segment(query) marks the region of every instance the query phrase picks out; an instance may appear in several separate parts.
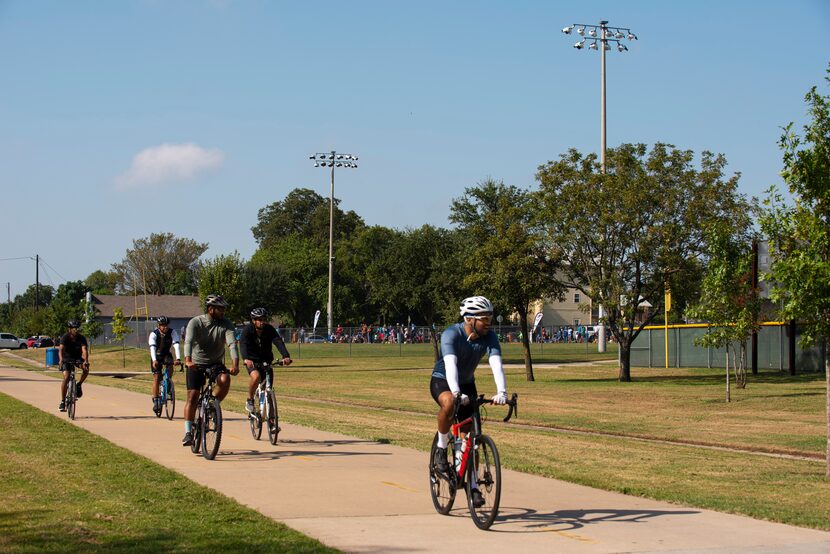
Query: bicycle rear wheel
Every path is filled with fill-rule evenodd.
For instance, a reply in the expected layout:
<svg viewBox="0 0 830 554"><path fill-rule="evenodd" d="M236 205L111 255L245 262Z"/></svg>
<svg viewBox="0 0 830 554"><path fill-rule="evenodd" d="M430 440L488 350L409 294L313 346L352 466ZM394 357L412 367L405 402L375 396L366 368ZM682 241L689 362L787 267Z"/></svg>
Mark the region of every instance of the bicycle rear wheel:
<svg viewBox="0 0 830 554"><path fill-rule="evenodd" d="M455 472L453 468L452 448L447 449L448 454L447 458L449 470L449 475L441 472L436 468L435 463L438 450L436 433L430 452L429 465L430 490L433 503L437 512L443 515L448 514L452 508L456 495L457 481Z"/></svg>
<svg viewBox="0 0 830 554"><path fill-rule="evenodd" d="M70 420L74 420L76 411L76 381L74 375L71 375L69 380L67 393L65 401L67 414Z"/></svg>
<svg viewBox="0 0 830 554"><path fill-rule="evenodd" d="M222 434L222 414L219 401L215 398L212 398L203 404L202 425L201 431L203 446L203 456L209 460L213 460L218 452L220 446Z"/></svg>
<svg viewBox="0 0 830 554"><path fill-rule="evenodd" d="M174 416L175 410L175 389L174 384L172 378L168 377L166 380L166 394L164 398L164 403L165 415L168 420L172 420Z"/></svg>
<svg viewBox="0 0 830 554"><path fill-rule="evenodd" d="M195 419L192 425L192 438L191 451L196 454L200 453L202 435L201 431L202 425L202 411L199 407L196 411ZM201 407L201 401L199 405Z"/></svg>
<svg viewBox="0 0 830 554"><path fill-rule="evenodd" d="M270 443L276 446L278 439L278 435L280 430L279 426L278 405L275 393L272 389L266 396L266 405L267 423Z"/></svg>
<svg viewBox="0 0 830 554"><path fill-rule="evenodd" d="M252 436L256 440L260 440L262 429L262 420L265 415L265 410L260 410L259 412L255 411L248 414L250 428ZM259 403L260 394L258 390L255 399L255 403Z"/></svg>
<svg viewBox="0 0 830 554"><path fill-rule="evenodd" d="M494 442L488 435L481 435L475 442L475 453L468 463L468 469L466 489L468 505L472 519L478 528L485 530L491 526L498 514L500 500L501 484L500 458ZM475 483L484 501L482 506L475 506L473 502L472 488Z"/></svg>

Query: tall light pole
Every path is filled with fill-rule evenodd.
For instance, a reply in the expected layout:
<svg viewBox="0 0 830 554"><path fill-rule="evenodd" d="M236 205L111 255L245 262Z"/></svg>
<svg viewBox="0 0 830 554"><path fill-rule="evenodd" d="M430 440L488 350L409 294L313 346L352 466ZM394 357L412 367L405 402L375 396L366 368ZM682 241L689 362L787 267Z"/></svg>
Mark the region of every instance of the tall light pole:
<svg viewBox="0 0 830 554"><path fill-rule="evenodd" d="M575 23L562 29L563 34L570 35L575 29L581 40L572 45L578 50L585 48L587 41L591 41L587 46L588 50L601 50L601 121L600 154L601 172L605 175L606 169L606 51L611 49L611 43L615 43L618 51L623 52L629 49L622 41L625 37L628 41L637 40L637 36L628 28L616 27L608 27L608 21L603 20L597 25ZM598 303L598 310L599 328L598 335L598 352L606 352L605 324L601 321L604 316L602 303Z"/></svg>
<svg viewBox="0 0 830 554"><path fill-rule="evenodd" d="M327 323L328 337L332 336L333 328L333 266L334 262L333 249L333 237L334 180L336 167L353 168L358 168L357 163L358 157L354 155L339 153L333 150L327 153L316 153L308 157L314 161L314 167L327 167L331 169L330 192L330 218L329 241L329 265L328 288L327 313Z"/></svg>

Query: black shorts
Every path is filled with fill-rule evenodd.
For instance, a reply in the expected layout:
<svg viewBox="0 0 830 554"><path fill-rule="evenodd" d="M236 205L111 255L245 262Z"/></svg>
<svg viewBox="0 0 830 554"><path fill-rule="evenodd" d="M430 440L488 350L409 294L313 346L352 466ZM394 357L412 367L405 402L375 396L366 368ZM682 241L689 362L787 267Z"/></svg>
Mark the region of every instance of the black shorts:
<svg viewBox="0 0 830 554"><path fill-rule="evenodd" d="M186 390L201 390L206 381L205 366L196 365L192 368L187 368L186 373ZM220 373L229 373L229 370L222 364L221 367Z"/></svg>
<svg viewBox="0 0 830 554"><path fill-rule="evenodd" d="M473 415L473 407L472 403L478 396L477 390L475 382L466 384L460 384L460 390L462 394L466 394L470 399L470 403L465 406L459 406L458 419L463 420ZM438 398L442 392L451 392L447 380L445 379L432 376L430 383L430 391L434 400L438 403Z"/></svg>
<svg viewBox="0 0 830 554"><path fill-rule="evenodd" d="M254 371L258 371L260 375L260 379L263 379L265 375L265 369L261 362L254 362L253 367L249 368L245 365L247 371L249 375ZM273 365L269 365L267 370L270 374L272 383L273 383Z"/></svg>
<svg viewBox="0 0 830 554"><path fill-rule="evenodd" d="M84 372L83 365L83 359L79 360L63 360L61 367L61 371L64 372L72 371L76 367Z"/></svg>
<svg viewBox="0 0 830 554"><path fill-rule="evenodd" d="M171 367L174 362L172 355L168 355L161 357L157 355L158 369L153 369L153 363L151 358L150 363L150 369L153 374L160 374L163 368L167 367Z"/></svg>

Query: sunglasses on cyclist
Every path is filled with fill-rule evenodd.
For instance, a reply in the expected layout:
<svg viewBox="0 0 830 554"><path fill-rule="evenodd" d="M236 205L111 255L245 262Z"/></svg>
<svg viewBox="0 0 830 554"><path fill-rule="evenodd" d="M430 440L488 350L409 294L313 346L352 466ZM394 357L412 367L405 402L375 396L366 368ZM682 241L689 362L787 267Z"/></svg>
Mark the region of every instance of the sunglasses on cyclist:
<svg viewBox="0 0 830 554"><path fill-rule="evenodd" d="M481 321L488 324L492 323L493 319L493 314L488 314L490 315L482 315L470 316L477 320Z"/></svg>

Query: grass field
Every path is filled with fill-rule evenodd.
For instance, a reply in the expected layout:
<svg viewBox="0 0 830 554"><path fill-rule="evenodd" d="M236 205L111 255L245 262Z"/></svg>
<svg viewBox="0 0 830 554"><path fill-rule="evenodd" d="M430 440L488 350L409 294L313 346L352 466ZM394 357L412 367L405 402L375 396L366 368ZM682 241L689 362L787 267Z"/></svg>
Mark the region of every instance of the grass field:
<svg viewBox="0 0 830 554"><path fill-rule="evenodd" d="M337 552L174 472L51 415L0 393L0 426L3 430L4 445L0 452L0 499L0 551L5 552L268 552Z"/></svg>
<svg viewBox="0 0 830 554"><path fill-rule="evenodd" d="M773 371L750 377L747 389L733 389L733 402L725 404L722 370L633 368L633 383L618 383L615 363L596 362L555 367L536 367L536 382L526 382L523 368L508 368L508 390L520 394L520 413L515 425L497 422L503 411L492 407L484 429L497 440L505 466L535 474L559 478L604 489L815 528L830 529L830 481L824 478L823 452L825 443L823 375L809 374L792 377ZM287 421L427 450L433 433L435 407L427 391L431 364L427 357L400 357L366 358L303 358L290 367L277 370L276 383L282 397L281 416ZM122 364L120 350L97 348L93 353L93 369L118 369ZM99 383L149 393L148 372L137 379L92 378ZM243 411L246 379L236 378L225 402L229 409ZM145 370L148 355L145 351L127 351L127 370ZM479 368L479 391L492 394L493 385L488 366ZM791 454L813 459L794 459L753 454L749 451ZM693 443L739 449L727 451L698 448ZM675 440L677 444L641 441L633 438ZM44 353L24 352L24 356L40 360ZM575 434L562 429L592 432L599 435Z"/></svg>

